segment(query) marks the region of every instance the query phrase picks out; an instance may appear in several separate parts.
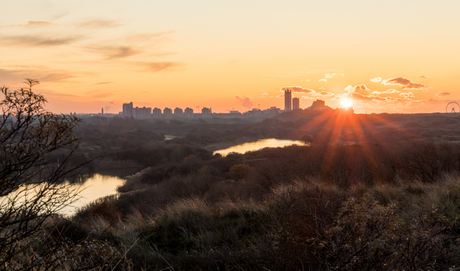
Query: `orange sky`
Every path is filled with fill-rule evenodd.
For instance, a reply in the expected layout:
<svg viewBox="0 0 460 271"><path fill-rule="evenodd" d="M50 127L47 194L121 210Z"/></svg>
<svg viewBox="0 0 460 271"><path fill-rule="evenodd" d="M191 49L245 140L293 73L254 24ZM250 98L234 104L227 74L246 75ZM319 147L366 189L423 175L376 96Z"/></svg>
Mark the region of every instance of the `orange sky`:
<svg viewBox="0 0 460 271"><path fill-rule="evenodd" d="M244 111L254 108L284 107L281 89L291 87L295 97L301 97L301 107L309 107L314 99L322 99L333 108L340 106L340 99L345 96L353 97L355 111L359 113L369 112L444 112L448 101L460 101L460 68L459 1L355 1L330 0L326 1L256 1L224 0L220 1L200 0L192 1L172 0L144 1L98 0L67 1L49 0L19 0L3 2L0 23L0 84L15 89L23 86L24 78L36 78L42 83L34 88L48 99L48 109L56 113L78 112L82 113L99 112L104 107L108 113L119 113L122 103L132 101L135 106L197 108L212 107L213 112Z"/></svg>

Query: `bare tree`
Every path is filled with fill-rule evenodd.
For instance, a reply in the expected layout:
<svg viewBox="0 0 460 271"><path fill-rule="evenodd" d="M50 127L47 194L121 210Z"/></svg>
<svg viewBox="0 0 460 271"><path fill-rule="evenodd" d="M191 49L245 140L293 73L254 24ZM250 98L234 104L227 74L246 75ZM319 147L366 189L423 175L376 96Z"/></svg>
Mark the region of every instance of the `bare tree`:
<svg viewBox="0 0 460 271"><path fill-rule="evenodd" d="M65 178L76 169L69 164L69 160L77 148L77 141L72 131L78 124L80 120L74 116L52 114L44 109L46 99L41 95L32 92L32 87L40 82L33 79L26 79L26 84L30 87L12 91L5 87L0 88L4 98L0 103L1 114L0 119L0 270L8 269L12 261L17 261L17 258L30 253L24 253L31 248L31 236L37 234L46 220L76 200L78 196L78 189L65 184ZM29 265L33 260L28 259Z"/></svg>

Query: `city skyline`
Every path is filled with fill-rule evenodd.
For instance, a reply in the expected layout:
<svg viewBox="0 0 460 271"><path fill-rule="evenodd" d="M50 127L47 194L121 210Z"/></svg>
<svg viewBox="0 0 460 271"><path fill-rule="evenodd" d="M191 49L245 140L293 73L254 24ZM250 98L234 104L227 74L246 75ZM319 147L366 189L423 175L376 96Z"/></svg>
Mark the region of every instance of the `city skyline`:
<svg viewBox="0 0 460 271"><path fill-rule="evenodd" d="M246 111L255 108L284 107L283 91L291 88L293 97L299 98L301 104L306 105L317 99L325 100L332 108L341 107L341 98L352 98L356 113L419 113L445 112L445 105L451 101L460 102L460 56L458 52L460 37L455 34L459 23L460 1L387 1L383 4L364 0L344 1L334 0L317 2L299 1L267 1L263 4L251 1L216 2L207 0L187 1L94 1L20 0L6 2L3 6L6 11L0 22L0 84L15 89L23 86L24 78L33 78L42 82L33 89L48 98L47 108L56 113L79 112L84 113L104 112L117 114L125 101L130 100L142 107L204 107L213 108L213 112Z"/></svg>

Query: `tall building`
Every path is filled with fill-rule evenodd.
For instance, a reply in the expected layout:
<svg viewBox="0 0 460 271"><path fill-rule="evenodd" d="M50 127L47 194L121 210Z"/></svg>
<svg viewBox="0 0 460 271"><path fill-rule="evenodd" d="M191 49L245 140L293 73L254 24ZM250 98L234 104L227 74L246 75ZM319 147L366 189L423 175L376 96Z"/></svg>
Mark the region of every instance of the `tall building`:
<svg viewBox="0 0 460 271"><path fill-rule="evenodd" d="M291 90L287 89L289 90L285 90L285 111L291 111L291 99L292 95Z"/></svg>
<svg viewBox="0 0 460 271"><path fill-rule="evenodd" d="M123 117L128 118L132 118L133 116L133 103L131 102L132 103L127 103L123 104Z"/></svg>
<svg viewBox="0 0 460 271"><path fill-rule="evenodd" d="M212 115L212 109L204 107L202 109L202 117L211 117Z"/></svg>
<svg viewBox="0 0 460 271"><path fill-rule="evenodd" d="M154 108L152 114L152 116L156 118L161 117L162 111L160 108Z"/></svg>
<svg viewBox="0 0 460 271"><path fill-rule="evenodd" d="M184 112L185 117L188 118L193 118L193 109L188 107L187 107Z"/></svg>
<svg viewBox="0 0 460 271"><path fill-rule="evenodd" d="M177 107L177 108L174 109L174 116L179 117L183 117L183 111L182 109Z"/></svg>
<svg viewBox="0 0 460 271"><path fill-rule="evenodd" d="M294 98L292 99L293 105L293 110L300 109L300 99L298 98Z"/></svg>
<svg viewBox="0 0 460 271"><path fill-rule="evenodd" d="M172 116L172 109L168 108L165 108L163 111L163 116L168 118Z"/></svg>
<svg viewBox="0 0 460 271"><path fill-rule="evenodd" d="M152 111L150 107L146 108L145 106L142 108L137 107L133 109L133 117L136 119L149 119L151 115L151 111Z"/></svg>

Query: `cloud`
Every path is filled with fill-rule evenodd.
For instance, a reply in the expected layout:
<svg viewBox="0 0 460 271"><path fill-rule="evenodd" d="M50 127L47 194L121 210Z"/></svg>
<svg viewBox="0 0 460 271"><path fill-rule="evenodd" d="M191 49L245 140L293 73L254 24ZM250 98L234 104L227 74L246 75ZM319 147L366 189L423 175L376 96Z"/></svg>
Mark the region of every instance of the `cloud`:
<svg viewBox="0 0 460 271"><path fill-rule="evenodd" d="M155 32L147 33L133 33L128 35L123 39L127 41L139 43L141 42L152 41L152 40L156 42L159 40L167 40L166 37L172 34L174 34L177 32L174 30L170 30L168 31Z"/></svg>
<svg viewBox="0 0 460 271"><path fill-rule="evenodd" d="M324 91L320 91L322 92L315 93L314 96L325 96L329 97L337 95L335 93Z"/></svg>
<svg viewBox="0 0 460 271"><path fill-rule="evenodd" d="M375 95L386 94L390 94L399 93L400 91L393 89L389 89L382 92L378 91L374 91L371 93Z"/></svg>
<svg viewBox="0 0 460 271"><path fill-rule="evenodd" d="M350 85L345 88L345 90L349 93L357 93L365 95L368 95L370 93L370 89L364 84L360 84L362 85L357 85L354 87L353 87Z"/></svg>
<svg viewBox="0 0 460 271"><path fill-rule="evenodd" d="M99 19L89 19L79 22L78 25L79 27L90 28L112 28L117 27L122 25L123 24L115 20Z"/></svg>
<svg viewBox="0 0 460 271"><path fill-rule="evenodd" d="M167 71L174 70L183 65L183 64L175 62L146 62L142 63L139 63L145 66L147 66L147 69L144 71L152 72Z"/></svg>
<svg viewBox="0 0 460 271"><path fill-rule="evenodd" d="M280 89L280 91L284 92L286 90L291 90L292 92L296 92L311 93L315 93L315 91L311 89L300 87L302 86L285 86Z"/></svg>
<svg viewBox="0 0 460 271"><path fill-rule="evenodd" d="M0 69L0 79L3 81L18 82L22 82L26 78L32 78L36 79L41 82L55 83L59 82L63 82L75 77L72 73L60 70L54 70L44 67L36 68L33 67L29 68L25 68L18 70L14 70Z"/></svg>
<svg viewBox="0 0 460 271"><path fill-rule="evenodd" d="M83 37L75 35L63 36L51 36L29 35L19 35L17 36L0 36L0 45L7 46L22 46L26 47L41 46L39 47L56 46L65 45L73 43L83 39Z"/></svg>
<svg viewBox="0 0 460 271"><path fill-rule="evenodd" d="M40 21L27 21L29 22L25 24L21 24L11 25L9 26L16 27L35 27L52 26L57 26L60 24L50 23L52 22Z"/></svg>
<svg viewBox="0 0 460 271"><path fill-rule="evenodd" d="M382 78L381 77L377 77L369 80L372 82L377 83L382 81Z"/></svg>
<svg viewBox="0 0 460 271"><path fill-rule="evenodd" d="M137 50L132 47L128 46L116 46L112 47L108 47L106 48L107 52L107 58L110 59L114 59L123 58L135 55L141 53L141 51Z"/></svg>
<svg viewBox="0 0 460 271"><path fill-rule="evenodd" d="M93 84L94 85L99 85L110 84L113 82L101 82Z"/></svg>
<svg viewBox="0 0 460 271"><path fill-rule="evenodd" d="M253 103L248 97L244 96L235 96L235 97L238 101L242 103L242 106L247 107L245 108L251 109L253 107Z"/></svg>
<svg viewBox="0 0 460 271"><path fill-rule="evenodd" d="M337 76L339 76L343 77L345 75L342 73L326 73L325 76L325 78L321 79L319 79L319 81L326 82L329 80L327 79L331 79Z"/></svg>
<svg viewBox="0 0 460 271"><path fill-rule="evenodd" d="M396 78L392 78L385 80L382 81L381 84L388 85L398 85L406 89L424 89L428 87L424 85L419 83L412 82L408 79L403 77L394 77Z"/></svg>
<svg viewBox="0 0 460 271"><path fill-rule="evenodd" d="M448 92L440 92L436 93L436 96L440 97L443 96L448 96L452 93Z"/></svg>
<svg viewBox="0 0 460 271"><path fill-rule="evenodd" d="M431 76L422 75L421 77L420 75L420 78L425 79L431 78Z"/></svg>
<svg viewBox="0 0 460 271"><path fill-rule="evenodd" d="M141 53L142 52L134 49L134 48L127 46L120 46L116 48L115 47L112 53L110 54L108 58L110 59L123 58L127 57Z"/></svg>
<svg viewBox="0 0 460 271"><path fill-rule="evenodd" d="M401 93L398 95L406 99L410 98L414 98L414 94L412 92L409 92L405 93Z"/></svg>
<svg viewBox="0 0 460 271"><path fill-rule="evenodd" d="M326 79L331 79L335 76L342 76L343 78L344 74L342 73L326 73L325 76Z"/></svg>
<svg viewBox="0 0 460 271"><path fill-rule="evenodd" d="M139 54L143 52L143 51L137 49L131 46L117 45L112 45L102 46L92 45L94 46L90 46L86 47L86 49L95 53L101 54L105 56L107 60L108 59L117 59L124 58Z"/></svg>
<svg viewBox="0 0 460 271"><path fill-rule="evenodd" d="M399 95L404 98L392 97L382 97L378 95L383 94L388 94L399 93L399 91L392 89L387 90L382 92L378 91L371 91L366 85L363 84L354 86L349 85L345 89L346 93L341 95L342 99L345 95L350 97L354 100L356 100L368 103L383 104L390 104L399 102L405 99L405 101L409 100L414 98L412 92L401 94Z"/></svg>

